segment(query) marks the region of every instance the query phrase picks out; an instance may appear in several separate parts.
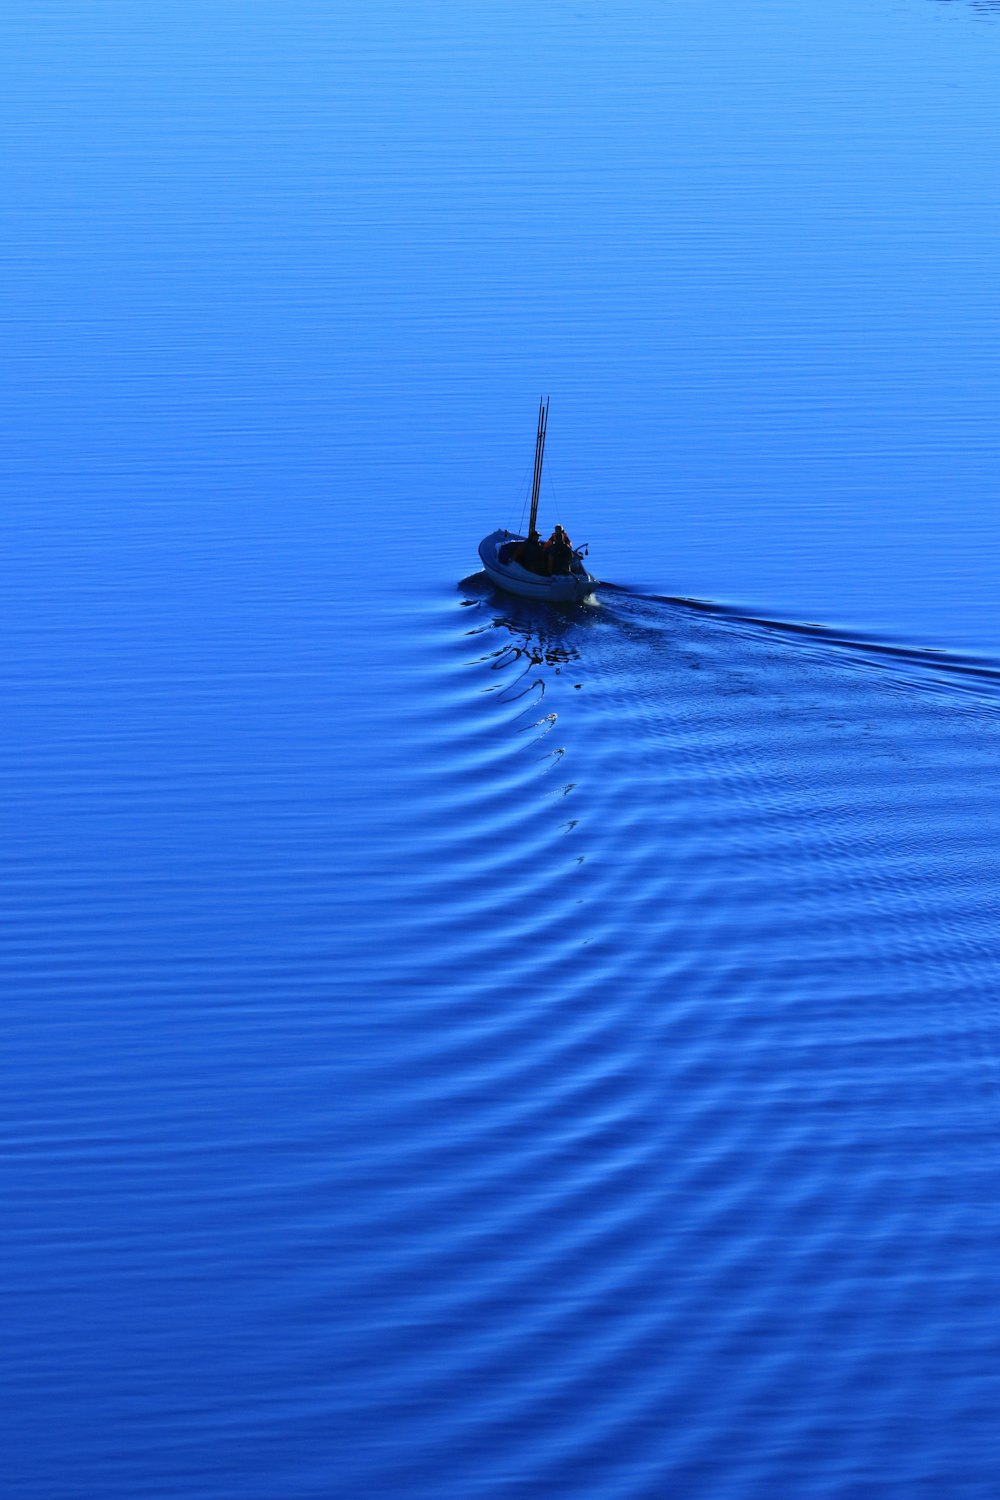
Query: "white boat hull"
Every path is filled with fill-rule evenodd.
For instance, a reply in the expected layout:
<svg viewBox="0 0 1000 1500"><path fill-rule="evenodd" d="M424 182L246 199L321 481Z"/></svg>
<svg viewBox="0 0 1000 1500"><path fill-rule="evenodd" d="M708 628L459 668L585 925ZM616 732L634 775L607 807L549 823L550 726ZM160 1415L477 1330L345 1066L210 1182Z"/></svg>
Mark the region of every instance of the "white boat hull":
<svg viewBox="0 0 1000 1500"><path fill-rule="evenodd" d="M573 571L567 574L544 577L531 572L512 561L502 561L500 553L505 544L523 541L523 537L504 529L499 529L483 539L479 546L479 554L488 577L498 588L521 597L555 603L577 603L589 596L599 581L586 571L579 556L574 556Z"/></svg>

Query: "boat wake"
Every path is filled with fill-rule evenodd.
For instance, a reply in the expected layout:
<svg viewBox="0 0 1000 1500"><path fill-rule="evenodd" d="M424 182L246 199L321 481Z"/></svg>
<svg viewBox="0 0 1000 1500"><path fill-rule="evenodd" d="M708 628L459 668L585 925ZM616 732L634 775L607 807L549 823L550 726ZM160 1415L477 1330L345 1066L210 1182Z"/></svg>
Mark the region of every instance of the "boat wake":
<svg viewBox="0 0 1000 1500"><path fill-rule="evenodd" d="M502 1453L503 1479L482 1492L500 1498L520 1486L582 1498L848 1493L827 1482L854 1461L862 1420L872 1490L929 1495L942 1472L966 1495L994 1468L1000 1292L993 1269L1000 1197L985 1147L1000 1123L996 854L997 670L986 664L693 601L604 588L600 607L557 610L500 594L472 578L447 602L405 743L423 771L408 778L405 813L393 820L384 900L393 913L393 944L365 944L366 1022L380 1097L358 1090L351 1116L368 1189L364 1240L343 1273L385 1327L394 1387L357 1393L390 1493L392 1452L419 1453L436 1495L462 1497L478 1486L483 1453ZM910 1431L904 1474L892 1433Z"/></svg>
<svg viewBox="0 0 1000 1500"><path fill-rule="evenodd" d="M601 582L600 591L584 604L556 611L545 605L530 611L521 606L515 611L511 599L496 593L484 572L465 578L459 586L467 596L492 597L502 609L499 619L509 621L512 633L537 640L536 651L544 656L544 641L556 634L565 635L586 622L584 612L602 608L606 621L617 621L626 632L648 631L653 635L663 634L680 619L700 618L749 640L779 641L822 659L844 658L873 671L887 673L895 684L971 693L981 698L1000 699L1000 659L895 640L874 634L856 635L832 625L765 616L732 604L691 597L648 594L623 585Z"/></svg>

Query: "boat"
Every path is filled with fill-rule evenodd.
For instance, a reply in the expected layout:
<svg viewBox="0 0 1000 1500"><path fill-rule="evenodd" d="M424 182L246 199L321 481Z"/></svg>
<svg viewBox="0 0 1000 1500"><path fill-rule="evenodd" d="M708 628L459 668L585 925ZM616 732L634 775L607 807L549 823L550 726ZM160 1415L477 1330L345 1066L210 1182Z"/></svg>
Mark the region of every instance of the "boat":
<svg viewBox="0 0 1000 1500"><path fill-rule="evenodd" d="M515 555L527 536L499 527L482 540L477 550L488 577L495 586L514 595L543 602L560 603L580 602L592 593L598 582L585 567L583 550L574 549L569 572L547 576L536 573L521 565ZM549 406L548 397L540 400L535 455L528 537L536 530L536 526Z"/></svg>

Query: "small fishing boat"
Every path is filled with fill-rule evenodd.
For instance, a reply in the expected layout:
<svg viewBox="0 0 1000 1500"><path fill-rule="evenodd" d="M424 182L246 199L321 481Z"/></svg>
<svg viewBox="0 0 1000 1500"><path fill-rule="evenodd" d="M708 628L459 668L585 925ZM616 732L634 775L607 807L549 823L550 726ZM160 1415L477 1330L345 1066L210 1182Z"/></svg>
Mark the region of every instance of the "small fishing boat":
<svg viewBox="0 0 1000 1500"><path fill-rule="evenodd" d="M523 565L516 559L521 547L536 530L536 525L548 418L549 400L540 400L528 533L526 537L501 527L489 535L479 544L479 555L488 577L500 589L522 597L555 603L573 603L585 599L597 585L597 580L585 568L582 550L573 550L568 571L546 575Z"/></svg>

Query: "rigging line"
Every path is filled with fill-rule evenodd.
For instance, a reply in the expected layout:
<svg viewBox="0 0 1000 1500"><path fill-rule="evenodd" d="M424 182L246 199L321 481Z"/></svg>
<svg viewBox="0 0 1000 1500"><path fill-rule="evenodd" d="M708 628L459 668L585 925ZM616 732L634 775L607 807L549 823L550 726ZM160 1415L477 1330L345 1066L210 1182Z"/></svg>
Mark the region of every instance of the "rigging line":
<svg viewBox="0 0 1000 1500"><path fill-rule="evenodd" d="M529 466L525 465L521 473L519 481L510 491L513 497L511 507L516 503L516 497L520 495L522 500L521 512L519 526L523 526L524 512L528 502L528 491L527 482L529 471ZM507 520L512 519L512 508L507 511Z"/></svg>
<svg viewBox="0 0 1000 1500"><path fill-rule="evenodd" d="M526 465L523 471L517 493L522 494L522 503L520 516L518 526L518 533L523 535L524 518L526 509L528 504L529 494L527 486L528 466Z"/></svg>

